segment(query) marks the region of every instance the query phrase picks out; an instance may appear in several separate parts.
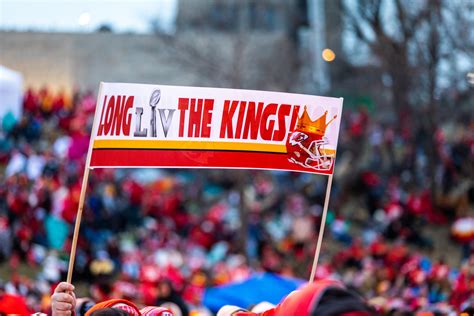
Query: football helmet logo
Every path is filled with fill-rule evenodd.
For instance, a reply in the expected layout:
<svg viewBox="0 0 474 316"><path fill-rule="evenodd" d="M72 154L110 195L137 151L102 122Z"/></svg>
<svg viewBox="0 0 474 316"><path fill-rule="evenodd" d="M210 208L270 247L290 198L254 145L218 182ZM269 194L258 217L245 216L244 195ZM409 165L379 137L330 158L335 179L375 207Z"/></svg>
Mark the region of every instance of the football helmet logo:
<svg viewBox="0 0 474 316"><path fill-rule="evenodd" d="M329 170L332 168L334 162L335 154L325 149L325 145L330 144L326 136L325 138L325 132L327 127L332 121L336 119L337 115L334 116L330 121L326 123L327 110L322 116L313 122L307 112L307 108L305 107L303 114L298 120L294 131L290 132L287 139L286 146L289 161L304 167L320 171Z"/></svg>

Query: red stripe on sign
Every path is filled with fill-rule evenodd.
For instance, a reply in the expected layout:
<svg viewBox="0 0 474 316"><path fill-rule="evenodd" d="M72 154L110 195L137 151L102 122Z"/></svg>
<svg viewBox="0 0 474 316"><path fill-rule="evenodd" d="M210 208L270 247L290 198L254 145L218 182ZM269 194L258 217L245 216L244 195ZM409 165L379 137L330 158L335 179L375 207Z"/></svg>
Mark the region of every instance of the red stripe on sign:
<svg viewBox="0 0 474 316"><path fill-rule="evenodd" d="M145 167L186 168L233 168L256 169L271 169L326 174L332 174L333 167L329 170L317 170L310 168L306 168L288 161L286 153L245 152L233 151L217 151L195 150L160 150L138 149L94 149L92 153L91 162L91 167L132 167Z"/></svg>

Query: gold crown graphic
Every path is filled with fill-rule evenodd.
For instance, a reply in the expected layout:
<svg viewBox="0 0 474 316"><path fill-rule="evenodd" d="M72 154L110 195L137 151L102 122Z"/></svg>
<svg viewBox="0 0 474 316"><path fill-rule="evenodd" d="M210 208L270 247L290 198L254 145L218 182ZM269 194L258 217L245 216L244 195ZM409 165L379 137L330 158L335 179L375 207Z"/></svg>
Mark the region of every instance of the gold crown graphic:
<svg viewBox="0 0 474 316"><path fill-rule="evenodd" d="M296 126L296 130L303 132L313 133L324 137L327 126L337 118L336 114L330 121L326 123L327 110L323 115L314 121L310 117L307 111L307 107L306 105L304 111L301 117L299 117Z"/></svg>

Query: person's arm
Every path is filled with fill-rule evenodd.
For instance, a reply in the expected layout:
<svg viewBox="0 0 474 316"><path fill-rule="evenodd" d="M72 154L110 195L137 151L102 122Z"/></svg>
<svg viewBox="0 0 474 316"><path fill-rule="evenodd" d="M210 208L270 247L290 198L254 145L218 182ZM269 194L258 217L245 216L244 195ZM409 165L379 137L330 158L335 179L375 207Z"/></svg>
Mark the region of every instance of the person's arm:
<svg viewBox="0 0 474 316"><path fill-rule="evenodd" d="M74 285L64 282L60 282L55 289L53 295L51 296L52 308L52 316L65 316L74 315L74 311L76 303L76 298L74 292Z"/></svg>

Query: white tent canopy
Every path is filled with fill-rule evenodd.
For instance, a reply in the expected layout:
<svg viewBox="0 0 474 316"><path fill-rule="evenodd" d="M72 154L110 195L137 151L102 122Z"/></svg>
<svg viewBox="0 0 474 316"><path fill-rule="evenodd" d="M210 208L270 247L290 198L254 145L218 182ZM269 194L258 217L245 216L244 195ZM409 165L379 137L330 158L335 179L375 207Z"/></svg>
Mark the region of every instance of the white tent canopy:
<svg viewBox="0 0 474 316"><path fill-rule="evenodd" d="M23 79L22 75L18 72L12 70L0 65L0 119L2 119L7 113L11 112L17 121L19 120L22 114L23 106L23 101L22 103L23 95Z"/></svg>

